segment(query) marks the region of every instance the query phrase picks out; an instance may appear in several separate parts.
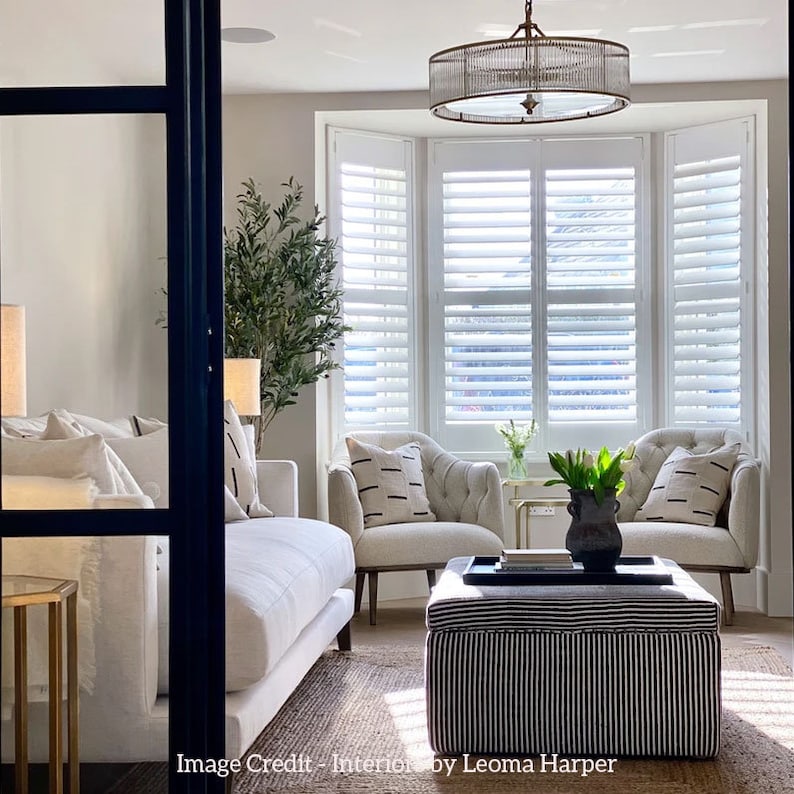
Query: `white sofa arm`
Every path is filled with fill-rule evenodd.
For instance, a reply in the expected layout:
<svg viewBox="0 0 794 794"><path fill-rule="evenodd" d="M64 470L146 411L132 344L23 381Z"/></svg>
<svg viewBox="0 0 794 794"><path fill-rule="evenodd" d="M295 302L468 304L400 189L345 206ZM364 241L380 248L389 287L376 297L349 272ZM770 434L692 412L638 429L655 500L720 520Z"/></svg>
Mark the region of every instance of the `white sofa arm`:
<svg viewBox="0 0 794 794"><path fill-rule="evenodd" d="M295 462L288 460L258 460L256 464L260 501L265 505L277 516L298 517L299 513L298 488L298 470Z"/></svg>
<svg viewBox="0 0 794 794"><path fill-rule="evenodd" d="M746 568L751 569L756 566L758 554L760 514L760 461L749 456L741 455L732 472L730 488L730 501L728 511L728 529L737 544L744 560Z"/></svg>

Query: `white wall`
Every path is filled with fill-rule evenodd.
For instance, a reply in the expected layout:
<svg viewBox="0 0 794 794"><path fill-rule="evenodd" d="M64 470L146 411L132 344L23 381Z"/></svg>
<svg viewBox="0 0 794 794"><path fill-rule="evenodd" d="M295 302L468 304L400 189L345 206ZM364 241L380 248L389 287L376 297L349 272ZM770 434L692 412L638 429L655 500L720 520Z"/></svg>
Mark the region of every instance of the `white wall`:
<svg viewBox="0 0 794 794"><path fill-rule="evenodd" d="M134 413L167 417L167 333L155 325L158 311L165 303L159 288L165 284L166 225L165 204L165 123L160 116L53 116L49 117L8 117L0 121L0 290L3 302L25 304L27 324L28 415L35 415L57 406L109 419Z"/></svg>
<svg viewBox="0 0 794 794"><path fill-rule="evenodd" d="M737 83L645 85L633 86L633 102L679 102L721 100L768 100L768 130L758 129L758 140L767 139L768 161L759 163L768 182L769 208L768 218L759 219L759 233L768 225L768 252L762 249L759 261L768 253L768 273L759 296L758 316L766 320L760 337L784 341L759 351L759 381L763 392L758 418L759 454L764 464L764 532L757 576L733 577L738 603L768 607L770 614L791 614L792 582L791 466L788 337L788 81ZM323 144L316 131L315 111L417 108L427 107L427 96L421 92L393 92L380 94L316 94L232 96L224 97L224 180L227 224L233 221L231 197L235 196L241 179L251 176L276 194L280 182L294 174L305 187L307 196L318 195L322 208L324 184L315 169L315 159ZM326 436L322 385L303 389L297 404L278 417L265 443L266 454L297 459L301 476L301 510L304 515L322 515L326 507L315 496L323 493L322 482L325 461L317 458L317 438ZM383 598L424 594L426 587L422 573L400 577L396 574L382 577L381 592ZM538 519L538 526L550 540L559 536L564 519Z"/></svg>

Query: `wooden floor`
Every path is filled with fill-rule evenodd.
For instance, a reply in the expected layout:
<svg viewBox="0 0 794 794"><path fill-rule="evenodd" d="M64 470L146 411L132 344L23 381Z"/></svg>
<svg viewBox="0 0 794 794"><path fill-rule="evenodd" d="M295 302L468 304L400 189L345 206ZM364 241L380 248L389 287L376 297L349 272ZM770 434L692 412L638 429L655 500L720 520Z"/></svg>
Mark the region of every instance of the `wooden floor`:
<svg viewBox="0 0 794 794"><path fill-rule="evenodd" d="M391 643L400 642L423 643L425 638L424 599L413 599L401 601L384 602L378 605L378 625L370 627L366 607L353 619L352 634L353 652L357 641L387 646ZM722 641L725 646L750 645L760 645L774 647L786 660L790 667L794 668L794 621L790 618L770 618L760 613L740 609L735 615L733 626L723 628L721 632ZM129 765L84 764L81 769L81 794L106 794L117 780L124 776L129 769ZM31 785L30 794L45 794L47 787L45 765L34 765L31 769ZM13 766L4 764L2 770L1 794L13 794Z"/></svg>

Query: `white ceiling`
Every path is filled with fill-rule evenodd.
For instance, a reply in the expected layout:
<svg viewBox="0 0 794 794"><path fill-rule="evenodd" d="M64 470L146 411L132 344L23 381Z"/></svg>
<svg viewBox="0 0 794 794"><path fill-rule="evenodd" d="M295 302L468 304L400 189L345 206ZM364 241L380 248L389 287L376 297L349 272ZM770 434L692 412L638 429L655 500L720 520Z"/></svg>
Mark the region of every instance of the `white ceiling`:
<svg viewBox="0 0 794 794"><path fill-rule="evenodd" d="M275 41L262 44L222 44L223 85L226 93L426 90L428 57L436 50L485 38L509 36L523 18L524 2L518 0L284 0L221 0L224 27L263 27L275 33ZM534 20L546 34L562 33L614 39L631 48L632 83L653 83L771 79L788 77L788 3L784 0L565 0L534 0ZM158 83L163 81L163 0L72 0L68 3L49 0L0 0L0 80L7 85L102 83Z"/></svg>
<svg viewBox="0 0 794 794"><path fill-rule="evenodd" d="M508 38L524 18L524 3L520 0L298 0L264 3L253 0L224 0L223 24L227 26L260 26L277 34L273 42L260 45L223 44L224 88L231 93L267 91L362 91L427 89L427 57L441 49L490 37ZM534 0L533 19L547 35L559 32L617 40L630 48L632 83L654 83L782 78L788 75L788 4L786 0L583 0Z"/></svg>

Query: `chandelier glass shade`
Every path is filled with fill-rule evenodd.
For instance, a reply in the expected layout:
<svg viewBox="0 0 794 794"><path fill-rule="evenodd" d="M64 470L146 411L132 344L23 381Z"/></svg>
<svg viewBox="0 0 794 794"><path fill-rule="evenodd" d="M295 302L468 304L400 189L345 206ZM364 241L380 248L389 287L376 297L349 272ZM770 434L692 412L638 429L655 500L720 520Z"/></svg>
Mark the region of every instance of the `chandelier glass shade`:
<svg viewBox="0 0 794 794"><path fill-rule="evenodd" d="M587 118L612 113L630 105L629 51L623 44L601 39L545 36L531 20L532 0L525 3L526 21L518 27L511 38L467 44L443 50L432 55L429 62L430 111L439 118L472 123L509 124L527 124Z"/></svg>

